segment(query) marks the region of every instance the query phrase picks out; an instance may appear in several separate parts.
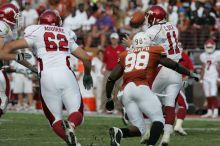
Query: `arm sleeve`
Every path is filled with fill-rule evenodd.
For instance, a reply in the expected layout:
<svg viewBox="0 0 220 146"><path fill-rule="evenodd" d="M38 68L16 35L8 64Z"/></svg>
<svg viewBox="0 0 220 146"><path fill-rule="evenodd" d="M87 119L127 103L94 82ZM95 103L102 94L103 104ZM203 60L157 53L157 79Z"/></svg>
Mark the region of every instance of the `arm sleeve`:
<svg viewBox="0 0 220 146"><path fill-rule="evenodd" d="M37 29L33 26L28 26L24 31L24 38L28 44L29 47L33 47L36 41L35 30Z"/></svg>
<svg viewBox="0 0 220 146"><path fill-rule="evenodd" d="M206 63L204 61L205 59L204 58L204 54L203 52L200 56L200 60L202 63Z"/></svg>
<svg viewBox="0 0 220 146"><path fill-rule="evenodd" d="M75 52L73 51L75 50L79 47L77 43L76 42L77 38L75 34L72 30L69 30L69 36L70 38L69 43L69 47L71 52Z"/></svg>

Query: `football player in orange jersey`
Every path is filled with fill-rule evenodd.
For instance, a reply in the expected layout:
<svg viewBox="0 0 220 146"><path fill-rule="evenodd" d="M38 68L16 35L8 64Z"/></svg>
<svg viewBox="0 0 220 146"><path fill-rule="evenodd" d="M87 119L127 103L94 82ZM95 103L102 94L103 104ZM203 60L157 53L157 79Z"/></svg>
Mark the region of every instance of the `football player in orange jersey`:
<svg viewBox="0 0 220 146"><path fill-rule="evenodd" d="M160 64L174 70L179 73L189 76L198 80L197 74L191 72L187 69L181 65L176 62L171 60L166 57L163 47L158 45L150 46L150 39L142 32L135 35L132 41L133 45L133 49L126 51L122 52L119 56L118 64L112 72L109 77L106 86L106 90L107 100L106 107L109 111L114 109L114 103L112 99L111 94L115 83L122 75L124 80L122 87L123 91L123 96L120 100L124 106L127 113L129 119L132 124L139 129L139 134L135 133L138 135L144 135L146 131L146 127L144 122L143 113L148 116L152 123L150 131L150 135L146 145L151 146L156 144L163 130L164 124L164 120L162 112L162 107L160 102L156 95L151 91L150 86L157 70L158 65ZM123 128L116 131L114 127L109 129L111 140L111 146L119 146L121 137L128 137L135 136L129 129Z"/></svg>

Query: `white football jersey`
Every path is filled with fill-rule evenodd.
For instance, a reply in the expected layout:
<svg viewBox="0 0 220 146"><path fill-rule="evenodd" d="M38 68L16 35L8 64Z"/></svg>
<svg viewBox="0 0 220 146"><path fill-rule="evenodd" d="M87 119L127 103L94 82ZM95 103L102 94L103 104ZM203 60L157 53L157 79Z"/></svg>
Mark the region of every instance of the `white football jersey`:
<svg viewBox="0 0 220 146"><path fill-rule="evenodd" d="M16 31L14 31L16 30L12 31L9 25L3 21L0 20L0 37L4 38L4 43L7 43L11 41L16 39L17 35Z"/></svg>
<svg viewBox="0 0 220 146"><path fill-rule="evenodd" d="M75 41L76 41L76 36L74 32L69 29L61 27L46 25L34 25L27 27L25 30L25 34L24 38L27 42L30 48L33 48L33 52L37 58L41 59L43 64L43 69L46 69L56 67L62 67L66 66L67 61L67 57L71 55L69 54L74 51L78 46Z"/></svg>
<svg viewBox="0 0 220 146"><path fill-rule="evenodd" d="M204 75L204 79L208 80L210 79L214 79L215 81L218 77L218 63L220 60L220 51L216 51L211 54L209 54L205 52L200 55L200 59L201 61L205 66Z"/></svg>
<svg viewBox="0 0 220 146"><path fill-rule="evenodd" d="M168 22L165 23L154 25L150 27L144 27L146 34L147 35L149 36L152 42L152 44L160 45L163 46L167 54L167 57L173 60L178 62L181 57L181 53L178 47L178 34L179 36L178 30L175 26Z"/></svg>

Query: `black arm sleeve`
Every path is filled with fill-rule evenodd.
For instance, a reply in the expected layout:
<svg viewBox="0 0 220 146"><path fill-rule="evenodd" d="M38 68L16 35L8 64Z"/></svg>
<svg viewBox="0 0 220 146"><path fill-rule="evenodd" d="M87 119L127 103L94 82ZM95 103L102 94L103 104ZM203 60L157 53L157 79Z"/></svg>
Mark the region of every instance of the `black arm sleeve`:
<svg viewBox="0 0 220 146"><path fill-rule="evenodd" d="M106 94L107 98L111 98L111 94L114 87L115 82L122 76L123 72L123 67L119 64L118 64L111 73L109 77L108 78L106 86Z"/></svg>
<svg viewBox="0 0 220 146"><path fill-rule="evenodd" d="M166 67L176 71L177 72L184 75L190 76L191 74L191 72L186 68L180 64L170 59L165 57L161 57L159 61L160 64Z"/></svg>

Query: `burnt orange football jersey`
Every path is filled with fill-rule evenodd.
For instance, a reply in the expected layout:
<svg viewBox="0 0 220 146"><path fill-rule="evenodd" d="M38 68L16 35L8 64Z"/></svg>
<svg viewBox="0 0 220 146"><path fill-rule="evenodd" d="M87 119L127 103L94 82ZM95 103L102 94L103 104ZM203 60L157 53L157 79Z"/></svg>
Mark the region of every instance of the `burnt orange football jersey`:
<svg viewBox="0 0 220 146"><path fill-rule="evenodd" d="M152 81L157 70L157 69L161 55L165 55L165 52L163 47L161 46L152 46L148 47L142 48L137 48L135 49L122 52L119 56L119 61L117 62L122 65L124 69L123 78L123 83L122 88L124 88L124 86L130 82L134 82L137 85L141 85L141 84L145 85L149 85Z"/></svg>

